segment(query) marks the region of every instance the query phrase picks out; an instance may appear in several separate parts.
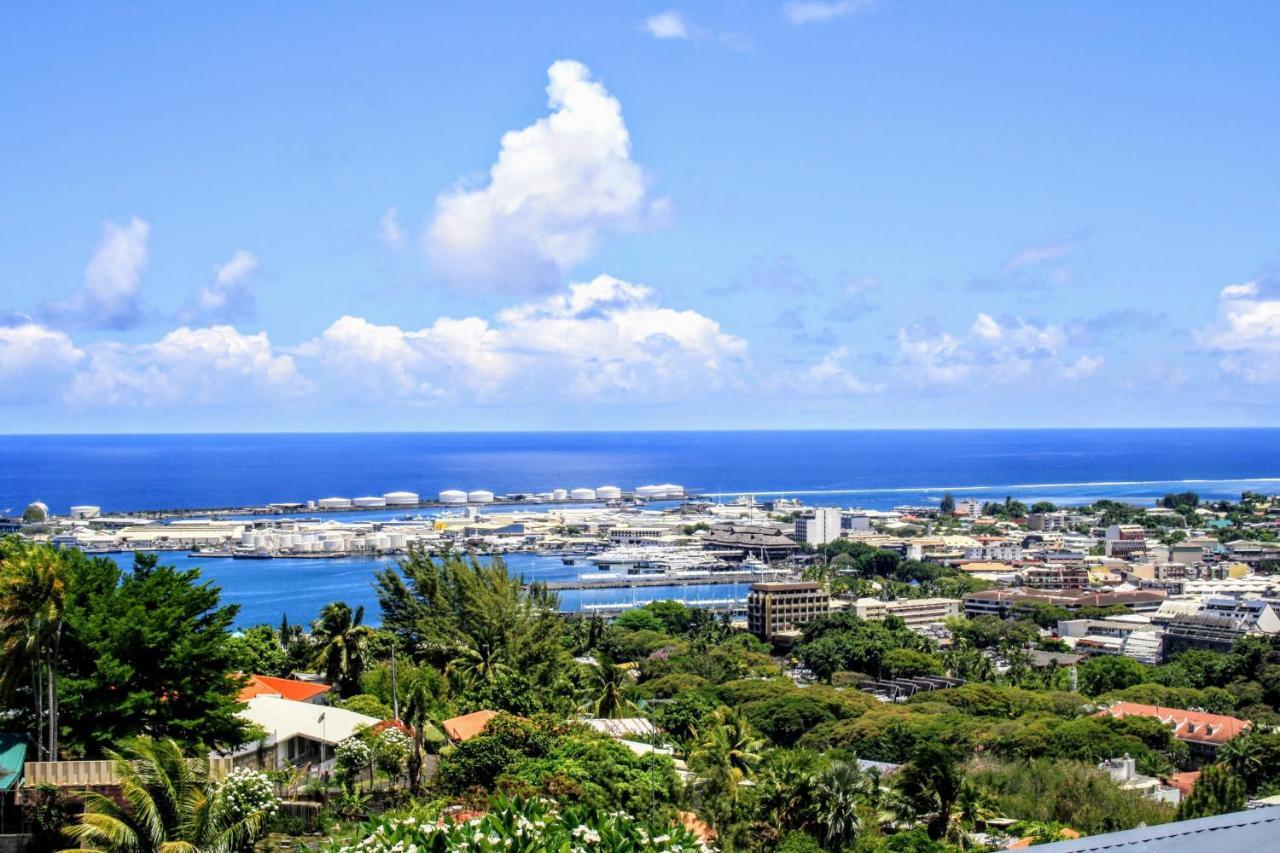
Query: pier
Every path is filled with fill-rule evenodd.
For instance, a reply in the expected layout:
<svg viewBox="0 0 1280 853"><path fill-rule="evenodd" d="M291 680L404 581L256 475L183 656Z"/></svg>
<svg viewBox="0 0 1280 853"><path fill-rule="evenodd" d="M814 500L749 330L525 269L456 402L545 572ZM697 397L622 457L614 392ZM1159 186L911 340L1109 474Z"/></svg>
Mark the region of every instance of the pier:
<svg viewBox="0 0 1280 853"><path fill-rule="evenodd" d="M582 579L559 581L549 581L544 583L545 588L552 591L662 587L697 586L765 582L764 581L790 580L790 576L782 573L772 573L765 575L755 572L720 572L694 577L670 576L649 576L643 575L623 577L608 577L596 579Z"/></svg>

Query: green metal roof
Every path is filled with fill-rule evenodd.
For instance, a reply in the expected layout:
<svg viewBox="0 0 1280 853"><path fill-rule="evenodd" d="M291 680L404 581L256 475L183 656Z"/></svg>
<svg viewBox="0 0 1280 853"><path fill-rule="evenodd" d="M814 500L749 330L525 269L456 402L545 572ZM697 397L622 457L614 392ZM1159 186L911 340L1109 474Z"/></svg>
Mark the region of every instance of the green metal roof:
<svg viewBox="0 0 1280 853"><path fill-rule="evenodd" d="M6 791L17 787L21 780L29 742L28 736L23 733L0 732L0 791Z"/></svg>

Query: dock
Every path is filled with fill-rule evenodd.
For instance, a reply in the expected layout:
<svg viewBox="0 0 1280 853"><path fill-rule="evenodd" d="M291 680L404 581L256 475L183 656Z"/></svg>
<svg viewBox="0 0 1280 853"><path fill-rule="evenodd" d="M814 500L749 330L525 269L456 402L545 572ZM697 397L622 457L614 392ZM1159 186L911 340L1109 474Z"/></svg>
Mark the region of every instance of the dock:
<svg viewBox="0 0 1280 853"><path fill-rule="evenodd" d="M696 577L666 576L651 576L641 575L625 577L608 577L597 579L581 579L543 582L544 587L553 591L578 590L697 586L753 583L788 579L779 573L765 575L755 572L718 572Z"/></svg>

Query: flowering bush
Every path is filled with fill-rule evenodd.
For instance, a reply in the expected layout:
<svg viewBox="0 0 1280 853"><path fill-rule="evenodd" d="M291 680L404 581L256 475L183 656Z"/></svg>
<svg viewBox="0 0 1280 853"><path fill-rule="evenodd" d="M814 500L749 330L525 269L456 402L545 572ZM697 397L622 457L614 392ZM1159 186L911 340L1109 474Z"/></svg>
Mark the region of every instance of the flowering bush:
<svg viewBox="0 0 1280 853"><path fill-rule="evenodd" d="M411 742L408 736L398 728L388 727L377 736L374 743L373 752L378 768L391 777L397 777L404 772L411 750Z"/></svg>
<svg viewBox="0 0 1280 853"><path fill-rule="evenodd" d="M347 783L354 781L371 763L373 756L372 749L365 740L357 736L352 736L340 742L335 749L335 774L340 781Z"/></svg>
<svg viewBox="0 0 1280 853"><path fill-rule="evenodd" d="M267 774L247 768L236 768L221 782L217 793L232 816L238 821L254 814L260 813L268 820L276 815L280 809L274 786Z"/></svg>
<svg viewBox="0 0 1280 853"><path fill-rule="evenodd" d="M518 853L639 853L646 851L709 853L714 849L698 841L685 827L661 828L649 827L630 815L619 812L608 813L578 805L561 806L546 800L500 800L485 815L456 823L447 818L438 824L416 820L412 817L379 820L366 826L364 838L353 846L336 848L336 853L492 853L499 851Z"/></svg>

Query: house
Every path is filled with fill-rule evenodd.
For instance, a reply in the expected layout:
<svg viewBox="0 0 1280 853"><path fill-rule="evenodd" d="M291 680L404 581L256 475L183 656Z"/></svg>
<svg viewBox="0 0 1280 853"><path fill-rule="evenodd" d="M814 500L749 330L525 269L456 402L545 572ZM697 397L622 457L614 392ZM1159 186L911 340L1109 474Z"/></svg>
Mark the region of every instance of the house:
<svg viewBox="0 0 1280 853"><path fill-rule="evenodd" d="M344 709L288 699L278 695L259 695L248 699L240 716L265 733L263 739L244 745L231 753L235 766L268 769L283 767L308 767L323 770L330 766L335 746L364 727L373 727L381 721L376 718Z"/></svg>
<svg viewBox="0 0 1280 853"><path fill-rule="evenodd" d="M483 732L490 720L497 716L497 712L490 710L481 710L442 721L442 725L446 736L452 741L456 743L468 740Z"/></svg>
<svg viewBox="0 0 1280 853"><path fill-rule="evenodd" d="M239 694L239 701L244 702L259 696L275 696L293 701L319 705L326 704L328 695L332 687L327 684L251 674L248 681Z"/></svg>
<svg viewBox="0 0 1280 853"><path fill-rule="evenodd" d="M1174 736L1188 745L1194 757L1211 758L1221 746L1250 728L1252 722L1228 716L1189 710L1163 707L1120 701L1098 712L1095 716L1109 716L1119 719L1129 716L1141 716L1159 720L1172 728Z"/></svg>

